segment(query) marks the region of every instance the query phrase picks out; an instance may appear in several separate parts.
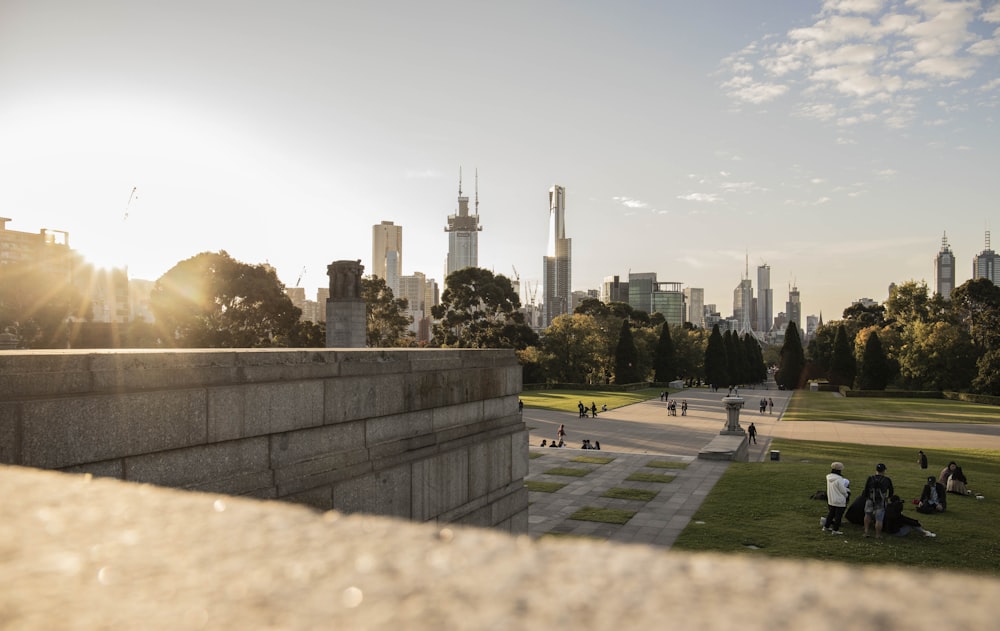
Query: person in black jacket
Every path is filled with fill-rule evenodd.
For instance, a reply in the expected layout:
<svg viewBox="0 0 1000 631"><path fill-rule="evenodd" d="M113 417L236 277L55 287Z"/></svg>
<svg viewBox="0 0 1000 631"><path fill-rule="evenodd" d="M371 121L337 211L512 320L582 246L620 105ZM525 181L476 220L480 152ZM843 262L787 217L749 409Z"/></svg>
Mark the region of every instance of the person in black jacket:
<svg viewBox="0 0 1000 631"><path fill-rule="evenodd" d="M920 500L917 506L916 510L921 513L930 514L944 512L946 508L947 501L945 487L933 476L928 476L927 481L923 488Z"/></svg>
<svg viewBox="0 0 1000 631"><path fill-rule="evenodd" d="M884 530L886 533L893 534L897 536L907 536L912 530L922 534L927 537L936 537L936 534L922 527L920 522L903 514L903 503L898 495L891 495L885 511Z"/></svg>

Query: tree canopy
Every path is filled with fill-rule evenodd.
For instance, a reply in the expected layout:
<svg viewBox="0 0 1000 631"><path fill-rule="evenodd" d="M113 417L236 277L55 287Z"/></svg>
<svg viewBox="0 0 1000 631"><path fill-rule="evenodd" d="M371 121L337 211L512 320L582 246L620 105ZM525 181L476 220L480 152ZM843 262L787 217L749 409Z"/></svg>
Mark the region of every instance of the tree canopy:
<svg viewBox="0 0 1000 631"><path fill-rule="evenodd" d="M481 268L469 267L454 272L446 278L446 287L441 297L441 303L432 308L432 314L439 321L434 325L433 345L445 347L484 348L507 348L524 349L537 343L537 336L525 322L523 314L519 311L520 301L508 278Z"/></svg>
<svg viewBox="0 0 1000 631"><path fill-rule="evenodd" d="M238 348L288 346L290 333L298 322L301 311L293 305L272 268L264 265L251 265L237 261L224 251L216 252L203 252L177 264L157 280L151 294L150 305L160 332L160 343L166 346L215 348L220 347Z"/></svg>
<svg viewBox="0 0 1000 631"><path fill-rule="evenodd" d="M805 367L805 359L800 336L795 321L790 321L787 327L781 352L781 358L779 368L776 375L776 379L779 385L788 391L799 387L803 371Z"/></svg>
<svg viewBox="0 0 1000 631"><path fill-rule="evenodd" d="M371 348L408 346L413 343L415 337L408 329L413 320L408 314L408 301L404 298L395 298L391 289L382 277L362 277L361 282L361 296L365 303L366 311L366 345Z"/></svg>

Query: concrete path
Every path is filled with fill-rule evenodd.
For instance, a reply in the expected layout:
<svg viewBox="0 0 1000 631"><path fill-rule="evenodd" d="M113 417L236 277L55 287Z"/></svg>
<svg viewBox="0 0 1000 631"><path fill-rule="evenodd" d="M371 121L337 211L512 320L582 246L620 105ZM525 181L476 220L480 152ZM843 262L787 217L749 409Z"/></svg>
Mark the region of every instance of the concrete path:
<svg viewBox="0 0 1000 631"><path fill-rule="evenodd" d="M530 434L531 460L527 479L567 484L554 493L531 491L528 527L533 538L551 533L671 546L730 463L697 459L698 453L725 427L725 410L721 400L728 391L711 392L707 389L688 389L670 396L679 403L677 416L668 416L665 403L656 399L597 414L598 418L579 418L576 408L563 412L525 408L523 415ZM742 389L739 393L747 402L741 414L741 424L745 429L752 421L758 431L758 443L750 445L750 461L762 461L769 457L771 439L776 438L915 447L1000 449L1000 425L969 425L926 423L808 422L780 422L791 393L770 389ZM638 511L624 526L569 519L572 514L585 506ZM650 502L601 497L606 491L616 487L644 489L659 492ZM677 474L670 483L625 481L632 473ZM565 426L567 448L538 447L542 440L552 441L560 424ZM545 473L559 466L592 470L585 477L572 477ZM614 457L608 465L572 461L576 457ZM773 413L758 413L758 404L762 396L774 400ZM652 461L683 463L687 468L669 469L646 466ZM601 443L602 451L578 449L583 439ZM680 401L687 400L689 408L686 416L681 416Z"/></svg>

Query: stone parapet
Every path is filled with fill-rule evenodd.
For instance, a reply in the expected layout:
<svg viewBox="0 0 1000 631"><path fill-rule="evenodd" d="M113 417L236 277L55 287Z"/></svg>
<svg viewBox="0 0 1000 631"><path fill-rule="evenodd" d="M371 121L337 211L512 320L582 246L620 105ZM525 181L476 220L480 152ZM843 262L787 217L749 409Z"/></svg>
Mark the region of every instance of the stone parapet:
<svg viewBox="0 0 1000 631"><path fill-rule="evenodd" d="M269 350L109 351L40 351L4 352L0 370L0 463L67 471L180 488L295 501L323 509L375 513L425 521L442 520L527 530L527 498L520 488L527 465L527 433L517 409L522 373L512 350L379 349Z"/></svg>

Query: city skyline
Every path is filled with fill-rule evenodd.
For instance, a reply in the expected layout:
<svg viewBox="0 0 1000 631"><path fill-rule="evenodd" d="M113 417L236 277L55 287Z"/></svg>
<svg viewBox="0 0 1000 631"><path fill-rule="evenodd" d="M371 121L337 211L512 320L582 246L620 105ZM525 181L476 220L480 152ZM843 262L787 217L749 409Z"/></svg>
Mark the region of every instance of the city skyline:
<svg viewBox="0 0 1000 631"><path fill-rule="evenodd" d="M998 110L1000 103L1000 7L996 3L857 0L747 4L732 0L676 6L561 6L518 2L472 8L461 3L282 6L261 2L209 5L44 2L5 2L0 9L0 208L15 231L66 230L73 246L95 265L128 267L132 277L155 280L178 262L203 251L225 250L241 261L274 265L283 283L313 289L327 285L326 266L333 260L368 259L372 226L387 220L405 228L408 245L402 275L420 272L442 284L448 242L441 223L457 211L453 187L461 164L479 167L479 265L530 284L540 284L547 237L546 191L557 181L568 191L567 232L574 239L572 290L598 289L606 276L648 271L705 291L704 302L726 306L746 267L768 264L775 303L781 305L792 285L800 289L802 316L821 313L828 322L862 296L884 302L889 284L923 279L933 291L934 261L944 231L955 258L956 286L968 280L1000 198Z"/></svg>

